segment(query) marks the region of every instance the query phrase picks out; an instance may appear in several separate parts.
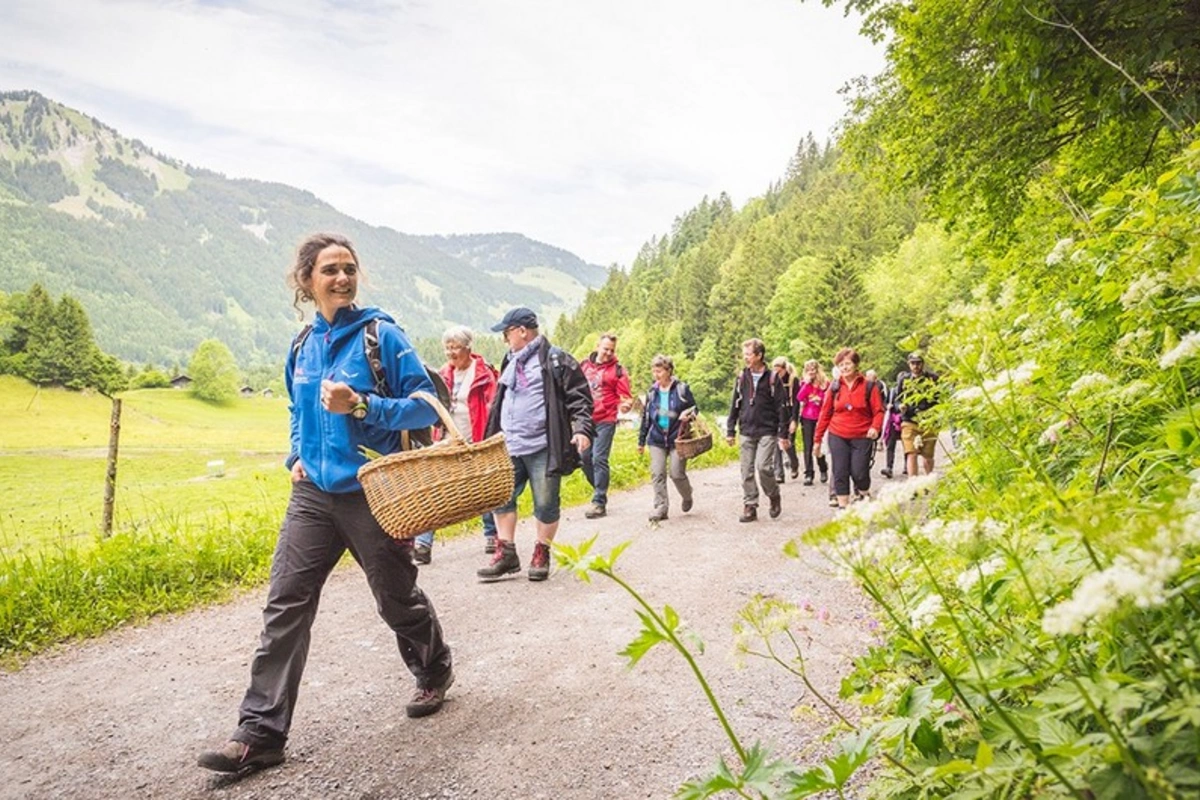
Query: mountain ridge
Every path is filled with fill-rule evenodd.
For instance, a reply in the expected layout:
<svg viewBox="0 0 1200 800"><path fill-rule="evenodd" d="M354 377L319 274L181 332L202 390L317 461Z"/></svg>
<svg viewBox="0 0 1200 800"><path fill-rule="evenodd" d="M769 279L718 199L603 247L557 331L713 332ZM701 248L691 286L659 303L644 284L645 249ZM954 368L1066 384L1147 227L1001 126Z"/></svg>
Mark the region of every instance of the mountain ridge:
<svg viewBox="0 0 1200 800"><path fill-rule="evenodd" d="M0 291L20 292L39 281L53 294L68 293L80 299L92 322L102 349L134 363L180 364L205 337L222 339L245 366L277 362L300 323L282 279L300 239L317 230L336 230L355 241L367 279L361 289L362 302L387 308L414 337L435 337L451 322L483 329L512 305L529 305L551 323L604 281L607 272L565 251L518 234L464 234L445 237L417 236L353 219L309 191L275 182L233 178L156 153L137 139L126 138L99 120L31 91L0 93L0 233L10 246L0 249ZM465 241L474 246L469 260L452 253Z"/></svg>

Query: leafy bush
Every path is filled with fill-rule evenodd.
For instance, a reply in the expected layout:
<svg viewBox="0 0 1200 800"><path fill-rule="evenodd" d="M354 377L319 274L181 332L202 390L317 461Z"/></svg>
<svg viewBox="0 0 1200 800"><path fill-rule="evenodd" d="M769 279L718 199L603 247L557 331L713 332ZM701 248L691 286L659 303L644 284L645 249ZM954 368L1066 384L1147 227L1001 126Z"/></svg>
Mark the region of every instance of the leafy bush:
<svg viewBox="0 0 1200 800"><path fill-rule="evenodd" d="M936 332L932 352L956 390L940 421L953 431L959 447L942 481L912 480L811 536L880 604L891 639L860 660L843 693L864 705L875 745L896 761L873 784L876 794L891 797L1069 796L1078 798L1181 797L1199 794L1200 677L1200 403L1200 145L1194 144L1152 184L1129 181L1107 193L1074 239L1063 239L1041 260L1013 260L1007 281L952 310Z"/></svg>

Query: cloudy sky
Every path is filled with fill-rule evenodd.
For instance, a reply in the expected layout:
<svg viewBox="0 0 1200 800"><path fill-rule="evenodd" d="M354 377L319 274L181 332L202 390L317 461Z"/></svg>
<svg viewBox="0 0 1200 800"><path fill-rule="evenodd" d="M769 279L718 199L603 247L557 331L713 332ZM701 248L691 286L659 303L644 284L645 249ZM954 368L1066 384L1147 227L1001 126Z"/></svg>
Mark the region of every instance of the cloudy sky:
<svg viewBox="0 0 1200 800"><path fill-rule="evenodd" d="M0 90L32 89L91 115L167 155L232 176L278 181L309 190L356 218L410 233L518 232L570 250L593 263L628 265L645 239L668 230L673 219L705 197L727 191L739 206L781 175L798 141L807 131L824 140L846 108L837 90L851 78L882 69L882 51L857 34L857 22L812 0L274 0L0 0Z"/></svg>

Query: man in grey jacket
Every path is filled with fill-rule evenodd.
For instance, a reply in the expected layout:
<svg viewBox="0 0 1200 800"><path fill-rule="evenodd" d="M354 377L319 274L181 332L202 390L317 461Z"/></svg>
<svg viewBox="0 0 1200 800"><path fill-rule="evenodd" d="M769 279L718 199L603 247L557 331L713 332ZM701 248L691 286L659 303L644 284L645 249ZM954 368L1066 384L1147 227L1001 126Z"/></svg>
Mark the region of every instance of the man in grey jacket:
<svg viewBox="0 0 1200 800"><path fill-rule="evenodd" d="M531 581L544 581L549 574L550 548L560 520L560 480L581 465L580 456L594 437L592 392L578 362L570 354L553 345L540 333L536 314L526 307L512 308L492 330L501 332L510 350L501 365L499 383L489 414L487 436L503 431L514 471L515 489L508 503L494 512L499 544L490 563L476 572L483 582L493 582L522 569L515 547L517 500L528 484L532 492L538 540L533 551L528 576Z"/></svg>
<svg viewBox="0 0 1200 800"><path fill-rule="evenodd" d="M787 384L765 363L765 344L755 337L743 343L743 356L746 366L739 375L735 385L727 423L727 443L734 444L736 428L741 428L740 461L744 495L744 509L739 522L756 522L759 499L759 482L769 501L770 518L777 518L781 512L780 488L774 473L775 452L790 447Z"/></svg>

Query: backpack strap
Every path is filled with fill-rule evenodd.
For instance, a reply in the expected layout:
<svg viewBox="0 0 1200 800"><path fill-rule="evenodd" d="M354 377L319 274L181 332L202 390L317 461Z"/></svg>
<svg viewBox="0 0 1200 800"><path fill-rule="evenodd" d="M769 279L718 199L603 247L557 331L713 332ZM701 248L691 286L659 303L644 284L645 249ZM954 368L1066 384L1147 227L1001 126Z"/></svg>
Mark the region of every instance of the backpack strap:
<svg viewBox="0 0 1200 800"><path fill-rule="evenodd" d="M366 359L371 370L375 394L384 397L390 397L390 391L387 384L381 357L379 335L378 335L380 319L376 318L369 321L363 330L363 342Z"/></svg>
<svg viewBox="0 0 1200 800"><path fill-rule="evenodd" d="M311 333L314 326L310 323L304 326L301 331L297 334L292 343L291 350L291 354L293 366L300 350L303 344Z"/></svg>

